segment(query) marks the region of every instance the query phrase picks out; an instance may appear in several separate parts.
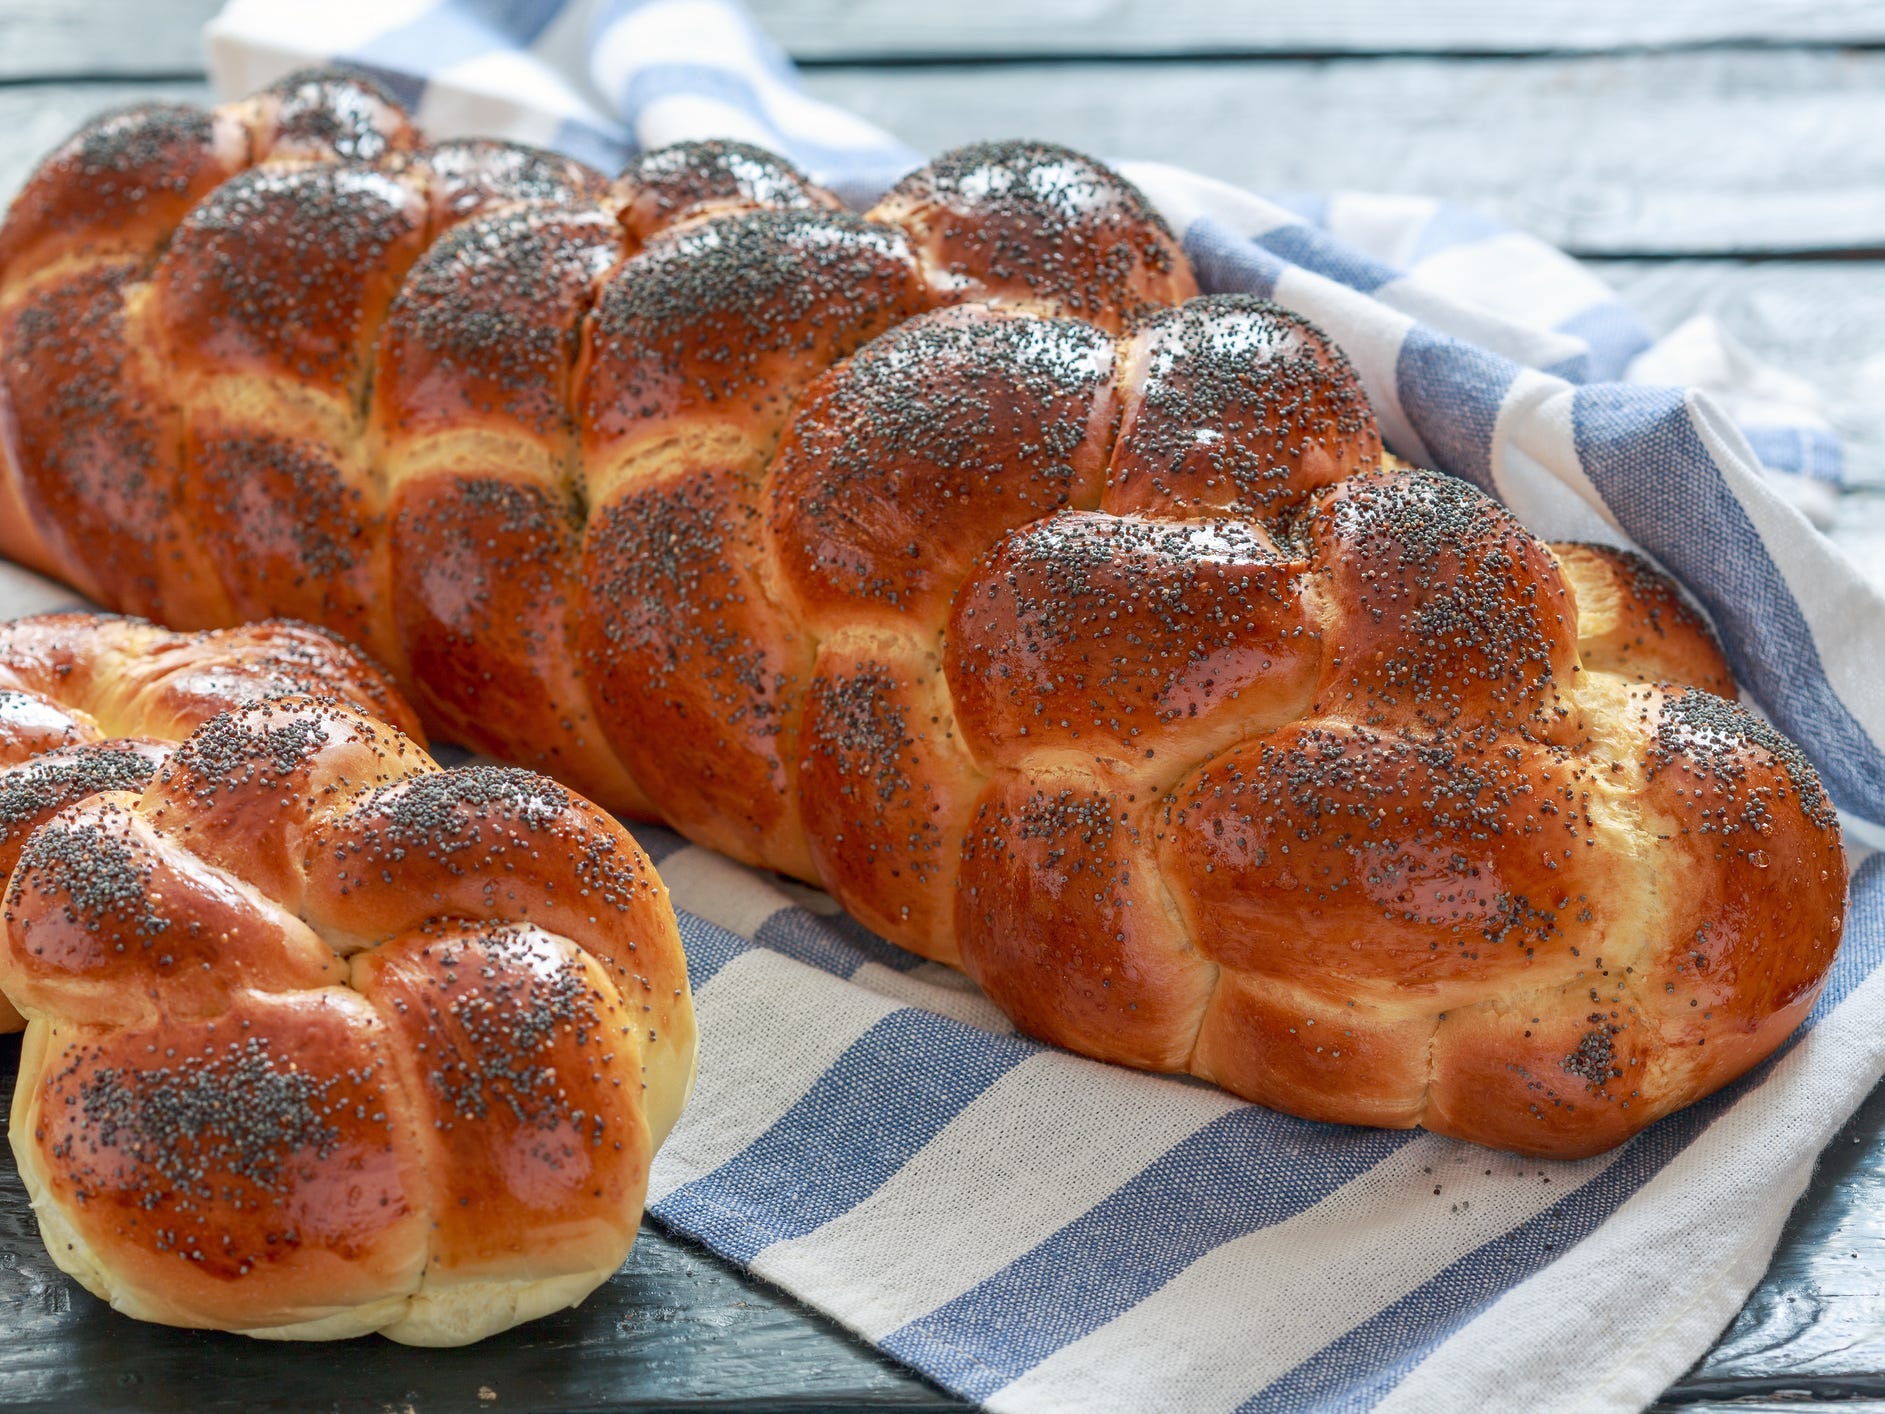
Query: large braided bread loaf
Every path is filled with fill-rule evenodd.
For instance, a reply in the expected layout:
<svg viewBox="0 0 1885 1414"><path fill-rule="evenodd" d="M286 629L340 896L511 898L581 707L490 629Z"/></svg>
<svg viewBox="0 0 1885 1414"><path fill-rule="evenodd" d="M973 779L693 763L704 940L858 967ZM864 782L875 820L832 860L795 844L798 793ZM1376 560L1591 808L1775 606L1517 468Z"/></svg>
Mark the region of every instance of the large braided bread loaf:
<svg viewBox="0 0 1885 1414"><path fill-rule="evenodd" d="M550 771L621 811L654 814L733 856L824 883L859 919L925 956L965 968L1026 1030L1098 1057L1197 1074L1296 1114L1438 1130L1541 1153L1596 1151L1746 1069L1805 1014L1839 936L1846 870L1831 810L1800 754L1727 700L1733 683L1706 629L1651 568L1601 549L1544 546L1469 485L1391 463L1351 369L1314 327L1261 301L1199 297L1182 252L1136 190L1090 159L1039 144L966 148L916 172L860 219L768 153L708 143L646 155L612 184L565 160L487 143L422 146L401 114L357 81L305 76L215 113L146 108L94 124L40 167L0 233L0 331L10 423L0 547L115 604L186 625L292 613L343 632L389 664L435 732Z"/></svg>
<svg viewBox="0 0 1885 1414"><path fill-rule="evenodd" d="M660 880L618 822L543 776L513 768L442 769L394 723L411 717L377 672L313 629L270 624L184 638L132 621L63 614L0 626L0 878L6 879L0 984L28 1021L9 1132L52 1258L93 1292L141 1319L301 1340L380 1332L413 1344L461 1344L579 1300L618 1269L638 1230L651 1156L676 1119L692 1081L696 1037L678 932Z"/></svg>

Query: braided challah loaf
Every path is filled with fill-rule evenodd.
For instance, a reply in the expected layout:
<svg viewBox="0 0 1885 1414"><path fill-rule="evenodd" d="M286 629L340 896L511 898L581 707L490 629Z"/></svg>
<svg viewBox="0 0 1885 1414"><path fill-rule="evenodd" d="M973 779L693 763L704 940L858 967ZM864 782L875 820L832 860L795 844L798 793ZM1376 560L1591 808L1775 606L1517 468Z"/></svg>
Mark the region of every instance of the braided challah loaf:
<svg viewBox="0 0 1885 1414"><path fill-rule="evenodd" d="M407 711L376 673L318 632L273 624L185 639L139 624L67 614L0 627L0 840L8 881L0 985L28 1020L9 1135L49 1251L59 1266L113 1306L143 1319L278 1338L329 1339L376 1331L413 1344L460 1344L578 1301L620 1266L639 1225L651 1155L675 1121L692 1081L696 1040L679 937L661 882L619 823L544 777L508 767L443 770L394 725Z"/></svg>
<svg viewBox="0 0 1885 1414"><path fill-rule="evenodd" d="M434 731L557 774L620 811L656 814L731 856L824 883L860 920L925 956L965 968L1028 1031L1096 1056L1204 1076L1284 1110L1335 1120L1413 1125L1534 1152L1590 1153L1734 1076L1776 1045L1809 1006L1838 937L1846 869L1831 810L1799 752L1728 701L1733 682L1707 630L1651 567L1601 548L1544 546L1474 488L1385 459L1367 402L1342 355L1302 319L1251 298L1199 298L1184 255L1140 194L1097 162L1038 143L967 147L913 174L860 219L774 156L735 144L692 144L640 157L613 185L565 160L488 143L423 147L396 109L354 79L305 75L215 114L150 108L102 121L47 159L0 232L0 336L14 424L0 546L111 601L185 624L293 612L338 629L390 665Z"/></svg>

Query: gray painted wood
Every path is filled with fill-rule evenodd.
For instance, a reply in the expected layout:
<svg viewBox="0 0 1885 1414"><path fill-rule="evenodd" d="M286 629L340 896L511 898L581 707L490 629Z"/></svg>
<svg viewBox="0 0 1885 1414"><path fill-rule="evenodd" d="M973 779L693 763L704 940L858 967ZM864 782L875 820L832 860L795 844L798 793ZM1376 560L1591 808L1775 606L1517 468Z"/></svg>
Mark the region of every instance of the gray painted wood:
<svg viewBox="0 0 1885 1414"><path fill-rule="evenodd" d="M939 57L1008 58L1019 55L1142 55L1358 53L1530 53L1676 47L1731 43L1840 45L1885 42L1885 8L1869 0L1662 0L1650 5L1634 0L1424 0L1033 0L953 0L942 5L903 0L752 0L751 8L768 31L793 54L810 61ZM173 74L201 67L200 28L220 7L219 0L11 0L0 12L0 79L34 76Z"/></svg>
<svg viewBox="0 0 1885 1414"><path fill-rule="evenodd" d="M204 65L200 29L221 7L220 0L7 0L0 8L0 81L46 76L87 78L199 72Z"/></svg>
<svg viewBox="0 0 1885 1414"><path fill-rule="evenodd" d="M1885 1406L1885 1115L1885 1087L1872 1096L1827 1149L1806 1194L1790 1218L1771 1267L1712 1351L1665 1396L1658 1409L1716 1410L1834 1408L1844 1411Z"/></svg>
<svg viewBox="0 0 1885 1414"><path fill-rule="evenodd" d="M1059 139L1107 156L1169 160L1254 189L1345 188L1433 194L1475 205L1573 250L1599 255L1739 254L1885 247L1885 175L1875 134L1885 131L1885 53L1788 52L1765 56L1718 52L1596 60L1447 62L1433 59L1275 63L1078 64L1021 68L835 69L807 75L813 91L871 117L925 151L994 136L1031 135ZM124 84L0 87L0 187L10 190L48 144L93 109L138 91Z"/></svg>
<svg viewBox="0 0 1885 1414"><path fill-rule="evenodd" d="M905 0L750 0L753 11L790 52L804 57L937 55L990 57L1017 54L1158 54L1237 53L1554 52L1737 42L1850 44L1885 40L1885 10L1869 0L1656 0L1525 0L1242 0L956 0L943 4L918 4Z"/></svg>
<svg viewBox="0 0 1885 1414"><path fill-rule="evenodd" d="M1108 156L1171 160L1253 189L1348 188L1428 193L1474 204L1575 251L1596 255L1714 255L1885 248L1885 172L1875 134L1885 131L1885 52L1767 52L1736 51L1539 60L1360 59L1286 63L1237 61L823 69L806 75L812 91L864 114L925 151L992 136L1034 135L1065 141ZM52 88L26 84L0 90L0 186L10 187L50 141L89 110L128 91L120 84Z"/></svg>
<svg viewBox="0 0 1885 1414"><path fill-rule="evenodd" d="M1885 175L1875 134L1885 131L1885 52L1709 52L1603 58L1456 61L1422 58L1281 63L1232 61L819 70L805 76L813 92L859 113L928 152L987 137L1026 135L1060 140L1109 157L1168 160L1251 189L1357 189L1431 194L1471 203L1577 252L1602 255L1732 254L1885 247Z"/></svg>

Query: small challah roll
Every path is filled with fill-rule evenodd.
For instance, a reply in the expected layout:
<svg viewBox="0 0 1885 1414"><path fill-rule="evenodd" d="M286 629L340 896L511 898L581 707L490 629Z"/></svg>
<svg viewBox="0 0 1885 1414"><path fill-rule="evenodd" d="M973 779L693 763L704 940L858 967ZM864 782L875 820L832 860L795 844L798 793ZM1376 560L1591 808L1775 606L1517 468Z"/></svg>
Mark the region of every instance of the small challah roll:
<svg viewBox="0 0 1885 1414"><path fill-rule="evenodd" d="M615 820L546 778L509 767L441 770L411 737L356 704L408 716L379 675L323 635L283 624L184 639L139 624L66 615L0 627L0 725L0 742L17 759L0 773L0 846L8 851L0 984L27 1024L9 1137L53 1260L98 1296L139 1319L282 1339L329 1339L374 1332L413 1344L459 1345L580 1300L618 1268L638 1230L650 1161L691 1089L696 1035L674 914L654 869ZM152 736L106 736L143 723Z"/></svg>

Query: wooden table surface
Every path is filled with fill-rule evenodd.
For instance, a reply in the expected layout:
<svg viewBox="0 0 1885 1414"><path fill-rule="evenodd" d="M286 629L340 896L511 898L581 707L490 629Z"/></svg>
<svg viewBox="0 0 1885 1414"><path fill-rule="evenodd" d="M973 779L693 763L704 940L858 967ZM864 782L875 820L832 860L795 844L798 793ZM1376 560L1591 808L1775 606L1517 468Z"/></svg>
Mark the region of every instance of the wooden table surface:
<svg viewBox="0 0 1885 1414"><path fill-rule="evenodd" d="M1518 6L1498 0L1050 0L751 0L761 21L805 66L808 85L930 151L982 136L1041 135L1112 156L1168 159L1256 189L1347 188L1429 194L1472 203L1583 255L1661 332L1706 311L1766 360L1815 384L1847 448L1851 484L1834 537L1885 583L1885 4L1870 0L1538 0ZM650 1225L626 1268L582 1307L461 1352L414 1352L374 1338L337 1347L284 1347L142 1326L115 1316L56 1273L44 1256L10 1164L0 1169L0 1404L67 1408L604 1409L955 1409L963 1406L815 1315ZM1770 1272L1720 1342L1657 1406L1695 1411L1885 1407L1885 1088L1837 1139L1790 1223ZM151 95L203 99L199 30L216 0L0 0L0 200L7 199L41 153L96 110ZM0 1045L0 1089L10 1093L18 1046Z"/></svg>

